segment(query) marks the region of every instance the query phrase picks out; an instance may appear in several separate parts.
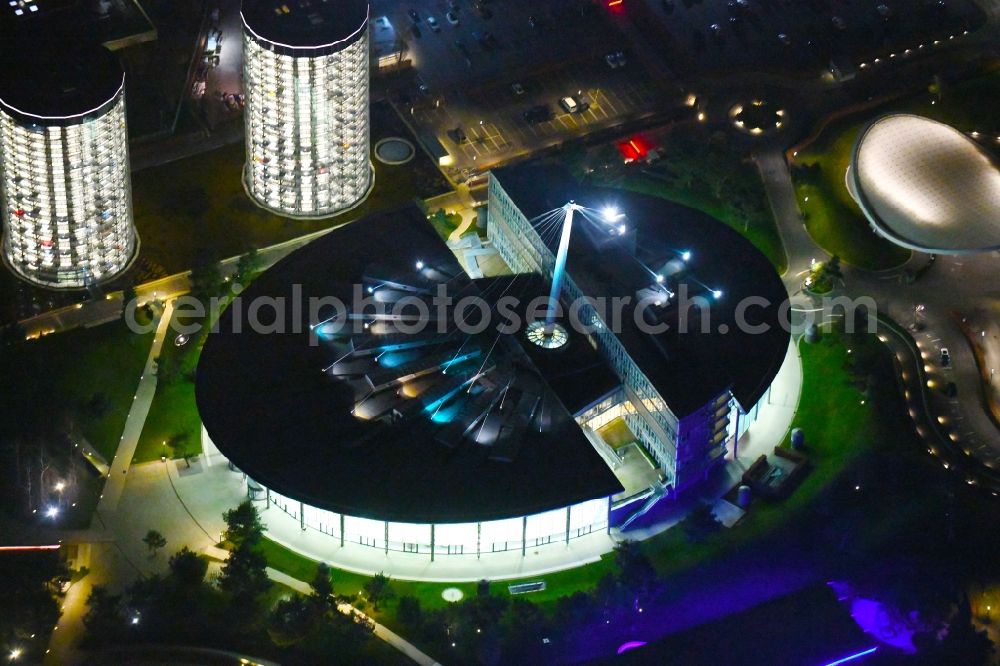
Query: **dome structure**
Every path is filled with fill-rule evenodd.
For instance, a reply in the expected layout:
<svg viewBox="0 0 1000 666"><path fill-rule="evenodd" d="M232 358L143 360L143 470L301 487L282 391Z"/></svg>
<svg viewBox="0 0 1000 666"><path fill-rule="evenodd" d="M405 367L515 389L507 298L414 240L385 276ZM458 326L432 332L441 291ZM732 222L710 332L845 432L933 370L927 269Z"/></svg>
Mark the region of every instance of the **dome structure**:
<svg viewBox="0 0 1000 666"><path fill-rule="evenodd" d="M870 124L861 134L856 144L847 178L847 187L876 232L900 246L931 253L962 254L1000 249L1000 167L995 159L973 139L954 128L934 120L914 115L898 114L883 117Z"/></svg>

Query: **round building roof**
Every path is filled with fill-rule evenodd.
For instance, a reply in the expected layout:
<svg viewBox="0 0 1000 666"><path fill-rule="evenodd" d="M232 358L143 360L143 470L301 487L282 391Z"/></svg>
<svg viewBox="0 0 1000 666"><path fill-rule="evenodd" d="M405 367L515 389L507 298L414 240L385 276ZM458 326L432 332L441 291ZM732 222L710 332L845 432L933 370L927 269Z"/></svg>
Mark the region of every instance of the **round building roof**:
<svg viewBox="0 0 1000 666"><path fill-rule="evenodd" d="M534 272L502 278L471 280L420 211L412 207L347 225L295 252L258 277L219 318L218 329L208 336L197 368L196 399L205 430L223 455L260 484L295 501L347 515L411 523L455 523L505 519L544 512L620 492L621 485L572 417L608 397L621 384L615 371L571 323L560 318L570 336L557 350L537 347L519 326L501 332L496 321L477 329L476 306L457 312L470 297L482 299L503 321L507 316L503 298L517 297L513 322L531 322L528 310L550 293L548 279ZM659 284L643 265L658 266L684 299L656 311L657 325L647 332L630 309L621 315L620 343L679 418L695 414L729 390L748 412L766 392L786 355L790 337L779 317L788 293L768 260L737 232L697 211L653 197L563 184L556 173L508 168L498 178L531 218L551 205L528 191L596 208L613 201L622 207L635 234L609 236L581 220L574 231L568 266L574 282L588 295L634 303ZM680 318L695 309L699 313L689 331L682 328ZM703 289L717 290L718 297L697 301ZM698 323L710 311L710 326L702 329ZM459 319L477 331L456 330ZM449 298L438 300L444 285Z"/></svg>
<svg viewBox="0 0 1000 666"><path fill-rule="evenodd" d="M294 56L299 55L306 56L342 50L362 37L367 29L369 10L368 0L242 0L241 13L245 29L259 42L280 53Z"/></svg>
<svg viewBox="0 0 1000 666"><path fill-rule="evenodd" d="M955 254L1000 249L1000 170L996 161L972 139L954 128L933 120L913 115L890 115L877 120L861 133L855 148L848 183L852 193L876 231L899 245L920 251Z"/></svg>
<svg viewBox="0 0 1000 666"><path fill-rule="evenodd" d="M124 73L115 56L105 48L97 45L45 46L35 43L30 46L9 45L5 53L4 67L0 69L0 108L21 122L46 125L63 125L76 123L101 113L114 101L124 84Z"/></svg>
<svg viewBox="0 0 1000 666"><path fill-rule="evenodd" d="M451 325L442 333L437 322L455 320L449 314L408 332L391 330L391 319L363 316L337 329L331 321L331 298L352 308L367 294L376 302L394 305L390 299L432 297L440 283L458 290L455 296L504 291L503 286L479 287L466 277L455 257L415 206L403 210L369 217L336 230L290 255L257 278L220 316L218 330L208 336L197 368L196 399L202 422L213 443L235 466L272 491L312 506L352 516L410 523L460 523L513 518L568 506L620 492L622 486L527 358L488 332L464 334ZM511 414L496 411L505 394ZM495 421L511 428L509 437L498 431ZM417 257L426 270L414 268Z"/></svg>

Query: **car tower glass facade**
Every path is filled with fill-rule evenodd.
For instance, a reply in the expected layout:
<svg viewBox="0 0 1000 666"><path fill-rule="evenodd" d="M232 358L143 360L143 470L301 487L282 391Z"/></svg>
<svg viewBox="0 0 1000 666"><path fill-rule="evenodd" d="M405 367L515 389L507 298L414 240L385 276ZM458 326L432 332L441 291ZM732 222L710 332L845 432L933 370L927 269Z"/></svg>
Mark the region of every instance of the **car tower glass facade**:
<svg viewBox="0 0 1000 666"><path fill-rule="evenodd" d="M82 113L38 113L0 97L0 186L3 196L3 259L16 274L33 284L53 288L79 288L112 279L126 269L137 252L138 240L132 217L130 176L122 74L119 67L116 93L104 102Z"/></svg>
<svg viewBox="0 0 1000 666"><path fill-rule="evenodd" d="M244 2L244 81L246 96L246 162L243 181L247 192L260 206L289 217L318 218L334 215L356 206L368 195L374 182L369 150L369 46L367 6L364 2L361 25L344 25L345 18L326 16L335 3L306 8L290 3L276 7L267 20L260 20L259 3ZM305 18L310 29L299 31L292 40L286 34ZM303 18L296 14L310 12Z"/></svg>

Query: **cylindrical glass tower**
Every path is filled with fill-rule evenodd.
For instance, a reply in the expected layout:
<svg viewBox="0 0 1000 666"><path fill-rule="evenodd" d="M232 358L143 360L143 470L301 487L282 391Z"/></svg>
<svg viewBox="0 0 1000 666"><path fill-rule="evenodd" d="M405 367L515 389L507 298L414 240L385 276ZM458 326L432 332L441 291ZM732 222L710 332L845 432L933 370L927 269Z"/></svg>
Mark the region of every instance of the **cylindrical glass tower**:
<svg viewBox="0 0 1000 666"><path fill-rule="evenodd" d="M112 279L126 269L137 254L138 240L132 217L128 139L124 107L124 73L115 57L101 46L65 53L58 47L38 47L21 67L8 67L0 82L0 186L4 232L2 259L18 276L36 285L60 289L82 288Z"/></svg>
<svg viewBox="0 0 1000 666"><path fill-rule="evenodd" d="M369 68L368 4L367 0L244 0L241 13L244 25L244 86L246 97L246 164L243 176L246 191L260 206L289 217L316 218L331 216L358 205L368 195L374 182L369 150Z"/></svg>

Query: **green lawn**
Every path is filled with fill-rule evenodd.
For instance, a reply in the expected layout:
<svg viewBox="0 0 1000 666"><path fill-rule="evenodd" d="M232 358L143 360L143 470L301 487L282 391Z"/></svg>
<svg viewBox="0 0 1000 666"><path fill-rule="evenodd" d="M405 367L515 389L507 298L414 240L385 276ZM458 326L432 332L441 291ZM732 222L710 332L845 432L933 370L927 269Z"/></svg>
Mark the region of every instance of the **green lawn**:
<svg viewBox="0 0 1000 666"><path fill-rule="evenodd" d="M861 404L862 396L846 366L849 357L847 341L834 333L828 333L817 344L800 344L804 382L799 405L791 427L802 427L807 437L807 453L812 470L789 498L781 502L755 501L746 516L735 526L700 544L689 544L681 530L670 530L644 543L643 548L654 561L662 574L672 574L710 559L728 555L748 543L762 538L796 519L812 505L838 474L872 448L875 420L871 404ZM787 436L783 446L790 445Z"/></svg>
<svg viewBox="0 0 1000 666"><path fill-rule="evenodd" d="M375 161L375 187L368 199L356 209L336 217L315 221L293 220L261 210L245 194L241 178L245 155L244 145L239 143L135 173L133 177L134 217L142 244L142 270L149 275L176 273L190 268L199 252L209 247L222 258L241 254L251 247L263 247L321 229L358 219L372 212L383 211L447 191L447 184L437 169L421 151L411 163L399 166L389 166ZM407 135L406 129L387 105L381 104L372 107L373 144L384 135Z"/></svg>
<svg viewBox="0 0 1000 666"><path fill-rule="evenodd" d="M87 329L79 329L53 334L0 349L0 375L9 379L11 388L0 403L0 431L9 436L21 433L30 441L37 437L41 441L58 442L64 433L75 443L81 435L110 463L116 452L141 374L149 353L153 334L134 335L120 320ZM103 487L103 478L82 460L76 459L79 463L68 470L65 509L59 524L66 528L86 528Z"/></svg>
<svg viewBox="0 0 1000 666"><path fill-rule="evenodd" d="M194 447L194 453L201 452L200 431L200 420L195 402L194 383L186 378L179 378L175 382L158 387L149 411L133 460L136 464L159 459L164 450L163 442L177 441L177 438L186 437ZM166 450L167 455L173 457L173 450L169 446Z"/></svg>
<svg viewBox="0 0 1000 666"><path fill-rule="evenodd" d="M548 586L545 591L530 594L527 598L537 602L553 601L564 595L592 586L600 576L611 570L611 557L605 557L600 562L579 568L556 573L530 577L530 580L544 580ZM318 562L301 555L265 537L262 541L261 548L268 560L268 565L299 580L310 581L315 575ZM392 584L397 596L410 595L419 599L425 609L445 607L448 603L440 596L446 588L457 587L467 596L476 595L476 583L433 583L416 581L394 580ZM353 595L362 592L364 583L371 577L339 569L334 569L332 575L337 594ZM376 615L380 620L384 619L391 624L394 620L395 603L391 602ZM508 581L492 581L491 592L506 595Z"/></svg>
<svg viewBox="0 0 1000 666"><path fill-rule="evenodd" d="M792 173L799 205L807 229L814 240L831 254L839 256L844 262L866 269L886 269L903 263L910 257L910 252L891 243L875 234L846 189L845 178L856 138L865 123L861 120L843 126L841 131L827 133L807 150L801 150L793 163ZM799 165L810 165L807 170Z"/></svg>
<svg viewBox="0 0 1000 666"><path fill-rule="evenodd" d="M186 445L190 454L195 455L201 452L201 422L195 399L195 385L193 379L201 349L204 343L205 333L193 335L186 345L177 348L172 342L174 335L170 330L162 347L158 360L160 364L175 362L179 369L176 377L169 381L160 379L134 455L134 462L145 462L159 459L164 453L171 457L180 457L172 443ZM187 324L204 323L184 316L180 322Z"/></svg>
<svg viewBox="0 0 1000 666"><path fill-rule="evenodd" d="M1000 93L1000 74L992 73L952 86L944 86L939 94L928 91L893 101L879 107L832 123L808 146L799 150L792 163L793 179L807 228L816 242L829 252L840 256L845 262L867 269L886 269L907 261L909 251L898 247L876 235L846 189L845 176L858 135L871 120L889 113L911 113L939 120L966 132L979 131L994 137L1000 129L993 102Z"/></svg>
<svg viewBox="0 0 1000 666"><path fill-rule="evenodd" d="M9 391L0 405L0 417L3 423L13 424L26 420L77 427L83 436L109 461L114 457L152 341L153 333L140 335L133 333L120 320L102 325L53 334L10 347L0 348L0 376L16 379L16 390ZM104 408L91 413L85 405L96 396L103 397Z"/></svg>
<svg viewBox="0 0 1000 666"><path fill-rule="evenodd" d="M438 209L429 213L429 219L436 232L446 241L450 236L462 223L462 216L456 213L449 214L442 209Z"/></svg>

